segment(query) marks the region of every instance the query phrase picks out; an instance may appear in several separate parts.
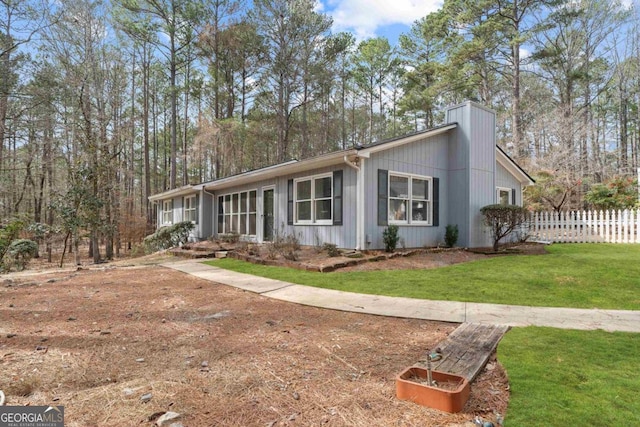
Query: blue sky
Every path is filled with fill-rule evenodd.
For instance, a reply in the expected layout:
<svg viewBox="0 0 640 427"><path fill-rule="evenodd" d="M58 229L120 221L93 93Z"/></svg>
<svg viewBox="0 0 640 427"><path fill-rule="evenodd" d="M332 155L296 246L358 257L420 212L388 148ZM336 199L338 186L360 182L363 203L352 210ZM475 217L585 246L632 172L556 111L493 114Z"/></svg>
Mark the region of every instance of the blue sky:
<svg viewBox="0 0 640 427"><path fill-rule="evenodd" d="M413 22L440 8L443 2L442 0L320 0L319 9L333 18L334 22L333 32L345 31L354 34L358 41L375 36L386 36L392 45L396 44L399 34L407 32Z"/></svg>
<svg viewBox="0 0 640 427"><path fill-rule="evenodd" d="M381 36L387 37L392 45L396 44L400 34L408 32L412 23L417 20L442 7L443 0L319 0L318 9L332 17L334 21L333 32L343 31L353 33L358 42L370 37ZM618 0L625 8L634 5L637 9L640 0Z"/></svg>

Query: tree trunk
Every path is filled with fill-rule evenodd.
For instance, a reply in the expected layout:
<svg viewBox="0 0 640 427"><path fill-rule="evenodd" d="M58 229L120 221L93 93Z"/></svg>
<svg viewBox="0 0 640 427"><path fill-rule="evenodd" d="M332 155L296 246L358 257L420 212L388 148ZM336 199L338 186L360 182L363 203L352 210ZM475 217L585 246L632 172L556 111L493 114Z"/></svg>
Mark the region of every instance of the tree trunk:
<svg viewBox="0 0 640 427"><path fill-rule="evenodd" d="M176 84L177 62L177 57L175 37L175 29L169 33L170 41L170 91L171 115L170 119L171 123L170 128L171 149L170 160L170 179L169 188L172 189L176 188L177 170L177 88ZM175 5L173 8L173 22L176 22L175 11Z"/></svg>
<svg viewBox="0 0 640 427"><path fill-rule="evenodd" d="M153 215L152 206L149 200L149 196L151 195L151 180L150 159L149 150L150 152L149 137L149 74L150 60L148 60L147 47L146 42L143 46L143 62L142 66L143 78L143 114L142 119L143 123L144 165L144 203L146 215L146 219L147 227L150 228L153 220Z"/></svg>
<svg viewBox="0 0 640 427"><path fill-rule="evenodd" d="M189 90L190 68L190 62L188 58L187 61L185 75L184 114L183 140L182 149L182 154L183 180L182 185L188 185L189 182L187 158L188 129L189 121L188 111L189 103Z"/></svg>

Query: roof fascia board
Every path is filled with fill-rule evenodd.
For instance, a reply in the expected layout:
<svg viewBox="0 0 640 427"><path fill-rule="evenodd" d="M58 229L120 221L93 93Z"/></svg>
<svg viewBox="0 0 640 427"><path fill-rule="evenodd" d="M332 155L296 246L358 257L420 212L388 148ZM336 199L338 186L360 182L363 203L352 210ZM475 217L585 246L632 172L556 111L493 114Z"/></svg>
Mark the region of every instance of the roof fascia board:
<svg viewBox="0 0 640 427"><path fill-rule="evenodd" d="M363 148L359 150L359 156L368 158L370 154L394 148L417 141L421 139L432 137L446 132L457 127L457 122L434 129L430 130L393 141L374 146L367 148Z"/></svg>
<svg viewBox="0 0 640 427"><path fill-rule="evenodd" d="M342 163L345 156L350 156L359 154L354 149L331 153L300 161L293 161L279 164L269 167L252 171L203 184L204 190L218 190L251 183L258 181L310 170Z"/></svg>
<svg viewBox="0 0 640 427"><path fill-rule="evenodd" d="M188 185L170 190L150 196L148 199L153 202L178 196L192 193L198 190L197 188L192 185Z"/></svg>
<svg viewBox="0 0 640 427"><path fill-rule="evenodd" d="M531 177L527 174L507 155L496 145L496 152L497 154L496 159L500 165L504 167L513 175L523 184L529 186L535 183Z"/></svg>

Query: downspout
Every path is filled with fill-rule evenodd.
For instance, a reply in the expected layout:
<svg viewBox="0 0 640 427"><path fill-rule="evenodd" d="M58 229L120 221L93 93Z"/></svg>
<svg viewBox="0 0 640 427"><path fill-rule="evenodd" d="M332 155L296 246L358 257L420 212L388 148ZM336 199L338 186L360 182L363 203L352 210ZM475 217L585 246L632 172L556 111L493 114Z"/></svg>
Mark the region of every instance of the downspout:
<svg viewBox="0 0 640 427"><path fill-rule="evenodd" d="M217 234L217 229L216 225L217 217L217 210L215 209L216 197L215 193L208 192L205 186L203 185L202 189L203 193L210 195L212 197L212 201L211 205L212 209L211 216L212 216L211 221L211 236L216 236ZM204 202L204 197L202 197L202 198ZM203 203L200 204L203 206Z"/></svg>
<svg viewBox="0 0 640 427"><path fill-rule="evenodd" d="M362 218L363 206L363 201L362 197L363 189L363 184L362 168L350 161L346 154L343 159L345 164L354 169L357 172L356 179L356 250L363 250L362 242L363 222ZM356 161L360 162L362 159L356 155ZM344 206L344 198L343 200L343 208Z"/></svg>

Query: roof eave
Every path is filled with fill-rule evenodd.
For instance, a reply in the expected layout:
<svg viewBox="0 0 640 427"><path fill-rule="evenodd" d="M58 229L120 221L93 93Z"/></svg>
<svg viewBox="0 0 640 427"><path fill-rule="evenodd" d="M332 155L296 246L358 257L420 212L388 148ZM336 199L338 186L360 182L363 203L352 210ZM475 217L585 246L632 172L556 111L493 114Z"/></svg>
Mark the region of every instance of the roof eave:
<svg viewBox="0 0 640 427"><path fill-rule="evenodd" d="M149 201L154 202L183 195L191 194L197 191L201 185L193 186L195 185L187 185L181 187L165 191L161 193L155 194L148 197Z"/></svg>
<svg viewBox="0 0 640 427"><path fill-rule="evenodd" d="M457 123L452 123L444 125L426 131L414 134L391 141L368 147L363 147L359 149L359 156L367 157L372 153L374 153L394 148L426 138L432 137L449 131L457 127Z"/></svg>
<svg viewBox="0 0 640 427"><path fill-rule="evenodd" d="M213 191L252 183L257 181L270 179L282 176L324 167L331 166L342 163L345 156L352 156L357 154L357 150L353 149L330 153L300 161L293 161L276 165L269 167L252 171L203 184L204 189Z"/></svg>
<svg viewBox="0 0 640 427"><path fill-rule="evenodd" d="M527 186L531 186L535 184L535 180L530 176L510 157L498 146L496 144L496 150L497 154L496 159L500 164L519 180L521 184Z"/></svg>

